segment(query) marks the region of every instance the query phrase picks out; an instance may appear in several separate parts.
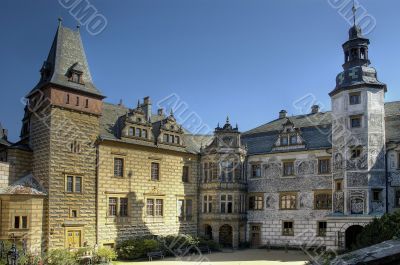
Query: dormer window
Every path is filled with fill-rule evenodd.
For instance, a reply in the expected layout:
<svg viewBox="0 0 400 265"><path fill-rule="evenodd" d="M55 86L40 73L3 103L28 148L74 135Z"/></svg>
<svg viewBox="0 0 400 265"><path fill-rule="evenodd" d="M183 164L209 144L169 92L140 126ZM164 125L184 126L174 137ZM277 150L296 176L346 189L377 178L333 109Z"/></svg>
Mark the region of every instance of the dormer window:
<svg viewBox="0 0 400 265"><path fill-rule="evenodd" d="M290 143L291 145L296 144L297 144L297 135L293 135L291 136L290 137Z"/></svg>
<svg viewBox="0 0 400 265"><path fill-rule="evenodd" d="M281 145L288 145L288 140L287 136L281 136Z"/></svg>
<svg viewBox="0 0 400 265"><path fill-rule="evenodd" d="M82 73L80 73L82 72L72 71L69 78L69 81L80 84L83 84L82 77Z"/></svg>

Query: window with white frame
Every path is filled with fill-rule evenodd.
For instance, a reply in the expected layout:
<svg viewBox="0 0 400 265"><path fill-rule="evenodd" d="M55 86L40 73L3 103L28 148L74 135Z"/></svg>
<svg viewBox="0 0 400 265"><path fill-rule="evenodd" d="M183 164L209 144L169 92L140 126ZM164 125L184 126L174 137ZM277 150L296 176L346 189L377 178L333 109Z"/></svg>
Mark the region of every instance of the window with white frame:
<svg viewBox="0 0 400 265"><path fill-rule="evenodd" d="M212 201L213 197L210 195L204 195L203 198L203 209L202 207L203 213L211 213L212 211Z"/></svg>
<svg viewBox="0 0 400 265"><path fill-rule="evenodd" d="M220 212L223 213L233 213L233 195L225 194L224 194L220 196Z"/></svg>

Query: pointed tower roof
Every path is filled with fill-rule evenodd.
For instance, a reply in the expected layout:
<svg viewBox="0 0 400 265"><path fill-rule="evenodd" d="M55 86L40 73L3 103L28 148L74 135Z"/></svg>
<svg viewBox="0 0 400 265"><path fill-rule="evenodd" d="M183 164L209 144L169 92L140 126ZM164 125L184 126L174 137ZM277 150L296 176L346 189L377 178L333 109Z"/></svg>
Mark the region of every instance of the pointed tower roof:
<svg viewBox="0 0 400 265"><path fill-rule="evenodd" d="M100 91L96 87L93 82L86 57L79 30L73 30L62 25L61 20L59 20L59 24L51 47L48 56L41 69L42 78L33 90L27 95L29 96L34 90L39 89L44 85L49 83L61 86L82 92L91 94L103 97ZM69 77L72 71L80 73L83 81L79 83L69 81Z"/></svg>

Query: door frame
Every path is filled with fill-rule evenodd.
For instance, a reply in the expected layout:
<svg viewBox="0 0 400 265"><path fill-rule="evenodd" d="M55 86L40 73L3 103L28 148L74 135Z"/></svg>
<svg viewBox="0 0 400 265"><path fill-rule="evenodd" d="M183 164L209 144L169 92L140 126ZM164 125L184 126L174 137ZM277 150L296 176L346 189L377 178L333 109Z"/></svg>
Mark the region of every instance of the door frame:
<svg viewBox="0 0 400 265"><path fill-rule="evenodd" d="M249 231L251 247L257 247L261 246L262 238L262 224L260 223L250 223L249 226L250 224L249 230L251 231ZM258 233L257 233L259 237L259 244L258 246L254 246L253 243L253 230L252 228L254 227L258 227L259 229Z"/></svg>
<svg viewBox="0 0 400 265"><path fill-rule="evenodd" d="M78 227L68 226L70 227L65 227L65 235L64 240L65 244L65 248L69 248L68 241L68 232L74 231L72 232L79 231L80 233L80 241L79 243L81 248L83 246L84 238L84 231L83 227Z"/></svg>

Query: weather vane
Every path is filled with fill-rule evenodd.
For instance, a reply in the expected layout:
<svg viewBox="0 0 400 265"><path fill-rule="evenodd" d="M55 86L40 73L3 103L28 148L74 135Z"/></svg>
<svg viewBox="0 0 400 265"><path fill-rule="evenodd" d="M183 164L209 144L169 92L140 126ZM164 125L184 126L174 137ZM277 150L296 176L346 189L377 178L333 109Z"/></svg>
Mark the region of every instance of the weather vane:
<svg viewBox="0 0 400 265"><path fill-rule="evenodd" d="M354 27L356 24L356 14L357 8L355 6L355 0L353 0L353 5L352 9L353 15Z"/></svg>

